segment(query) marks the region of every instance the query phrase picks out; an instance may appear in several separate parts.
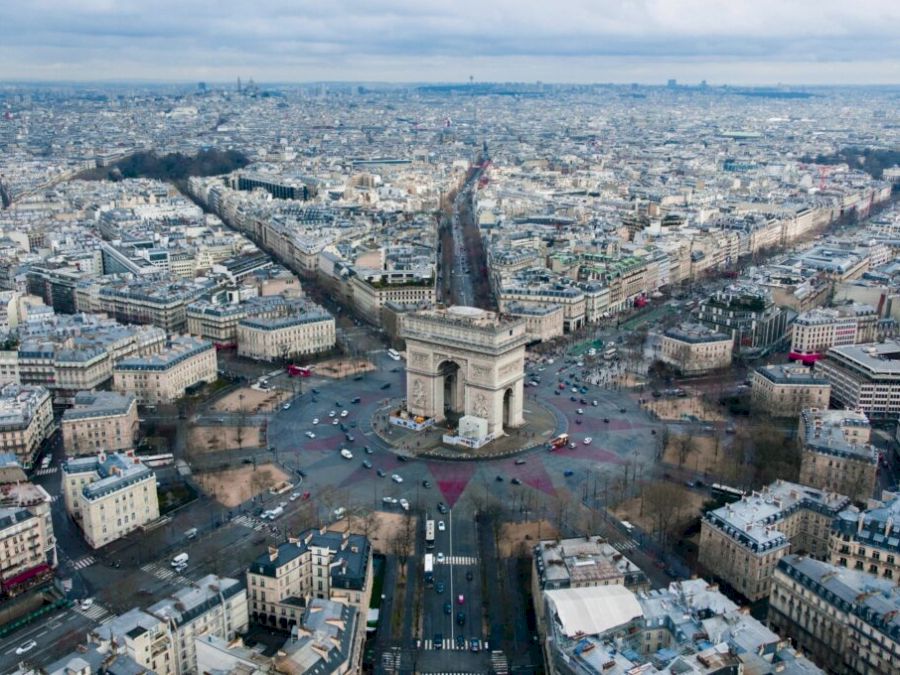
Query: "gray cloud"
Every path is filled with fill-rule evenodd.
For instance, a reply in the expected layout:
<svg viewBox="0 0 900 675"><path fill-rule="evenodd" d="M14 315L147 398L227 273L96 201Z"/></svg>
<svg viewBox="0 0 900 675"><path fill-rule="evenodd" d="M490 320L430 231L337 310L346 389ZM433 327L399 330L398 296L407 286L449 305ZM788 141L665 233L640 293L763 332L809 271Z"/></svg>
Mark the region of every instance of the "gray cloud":
<svg viewBox="0 0 900 675"><path fill-rule="evenodd" d="M328 2L301 0L210 1L174 0L0 0L0 79L229 79L236 74L253 75L259 80L458 80L471 70L481 79L531 79L534 71L545 73L543 79L565 81L645 80L655 66L652 82L702 68L720 73L727 81L785 81L826 82L830 76L861 82L896 82L900 52L900 3L890 1L722 0L454 0L332 0ZM618 77L607 76L614 65ZM608 77L590 77L593 70Z"/></svg>

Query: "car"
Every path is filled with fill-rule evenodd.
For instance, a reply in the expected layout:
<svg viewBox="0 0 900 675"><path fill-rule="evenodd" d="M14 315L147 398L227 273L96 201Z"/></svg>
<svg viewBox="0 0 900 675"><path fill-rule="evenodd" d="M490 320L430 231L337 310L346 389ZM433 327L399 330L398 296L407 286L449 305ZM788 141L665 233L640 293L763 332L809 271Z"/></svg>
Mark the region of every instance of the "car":
<svg viewBox="0 0 900 675"><path fill-rule="evenodd" d="M468 581L472 581L474 577L472 570L467 570L465 576L466 580Z"/></svg>
<svg viewBox="0 0 900 675"><path fill-rule="evenodd" d="M306 472L299 468L295 470L297 475L302 478L306 478Z"/></svg>
<svg viewBox="0 0 900 675"><path fill-rule="evenodd" d="M575 450L577 446L575 442L570 442L568 446L570 450L571 449Z"/></svg>
<svg viewBox="0 0 900 675"><path fill-rule="evenodd" d="M315 395L319 394L319 390L318 390L314 388L312 390L311 388L311 393Z"/></svg>
<svg viewBox="0 0 900 675"><path fill-rule="evenodd" d="M440 633L435 633L433 643L433 647L435 650L439 650L443 648L443 635Z"/></svg>
<svg viewBox="0 0 900 675"><path fill-rule="evenodd" d="M437 563L442 563L445 561L445 557L443 553L444 552L438 552L435 558Z"/></svg>
<svg viewBox="0 0 900 675"><path fill-rule="evenodd" d="M570 390L573 394L578 393L578 389L575 387L571 387L571 390ZM572 400L576 400L574 396Z"/></svg>
<svg viewBox="0 0 900 675"><path fill-rule="evenodd" d="M394 473L395 474L392 474L391 478L394 482L398 484L403 482L403 478L398 474Z"/></svg>
<svg viewBox="0 0 900 675"><path fill-rule="evenodd" d="M353 377L354 381L360 381L364 378L363 377L362 375L357 375L359 376Z"/></svg>
<svg viewBox="0 0 900 675"><path fill-rule="evenodd" d="M428 489L430 489L431 485L432 485L430 481L426 480L423 480L422 483L422 487Z"/></svg>
<svg viewBox="0 0 900 675"><path fill-rule="evenodd" d="M511 484L514 485L521 485L522 483L522 481L518 478L512 478L511 480Z"/></svg>
<svg viewBox="0 0 900 675"><path fill-rule="evenodd" d="M383 390L390 388L391 384L391 383L387 382L389 383L384 383L380 388Z"/></svg>
<svg viewBox="0 0 900 675"><path fill-rule="evenodd" d="M587 437L583 440L583 444L586 445L590 445L592 442L592 437Z"/></svg>
<svg viewBox="0 0 900 675"><path fill-rule="evenodd" d="M587 403L586 399L582 398L578 401L583 405L586 405Z"/></svg>
<svg viewBox="0 0 900 675"><path fill-rule="evenodd" d="M470 651L475 652L479 652L480 646L480 639L472 637L469 642L470 646Z"/></svg>
<svg viewBox="0 0 900 675"><path fill-rule="evenodd" d="M457 649L464 649L466 645L466 641L464 636L462 634L458 634L455 639Z"/></svg>
<svg viewBox="0 0 900 675"><path fill-rule="evenodd" d="M296 492L295 492L290 495L289 500L291 502L295 501L300 497L300 493Z"/></svg>
<svg viewBox="0 0 900 675"><path fill-rule="evenodd" d="M346 433L348 432L348 428L345 426L343 422L339 422L339 427L341 431Z"/></svg>
<svg viewBox="0 0 900 675"><path fill-rule="evenodd" d="M439 520L437 524L437 526L438 530L442 532L446 530L446 526L444 521L443 520Z"/></svg>
<svg viewBox="0 0 900 675"><path fill-rule="evenodd" d="M504 478L502 476L498 475L494 478L498 482L503 482L504 480Z"/></svg>
<svg viewBox="0 0 900 675"><path fill-rule="evenodd" d="M373 452L370 446L366 445L365 447L364 445L364 452L367 454L373 454Z"/></svg>
<svg viewBox="0 0 900 675"><path fill-rule="evenodd" d="M336 400L335 405L337 408L341 408L343 407L341 402Z"/></svg>
<svg viewBox="0 0 900 675"><path fill-rule="evenodd" d="M339 424L339 419L335 418L332 422L332 425L335 426Z"/></svg>
<svg viewBox="0 0 900 675"><path fill-rule="evenodd" d="M406 456L402 455L398 455L397 458L399 462L407 462L408 460L408 458Z"/></svg>
<svg viewBox="0 0 900 675"><path fill-rule="evenodd" d="M576 414L581 415L585 414L584 413L584 411L582 408L578 408L577 410L576 408Z"/></svg>
<svg viewBox="0 0 900 675"><path fill-rule="evenodd" d="M289 402L282 404L282 409L285 410L286 410L290 409L291 405Z"/></svg>
<svg viewBox="0 0 900 675"><path fill-rule="evenodd" d="M86 598L80 601L79 607L83 611L87 610L91 608L94 602L93 598Z"/></svg>
<svg viewBox="0 0 900 675"><path fill-rule="evenodd" d="M446 615L448 615L452 614L452 604L449 602L445 602L443 606L443 610Z"/></svg>
<svg viewBox="0 0 900 675"><path fill-rule="evenodd" d="M465 600L464 596L463 594L459 594L457 598L457 604L462 605L464 604Z"/></svg>
<svg viewBox="0 0 900 675"><path fill-rule="evenodd" d="M438 502L437 507L438 511L442 514L447 514L449 511L448 507L442 502Z"/></svg>
<svg viewBox="0 0 900 675"><path fill-rule="evenodd" d="M582 424L582 420L581 418L577 418L575 421L578 425Z"/></svg>
<svg viewBox="0 0 900 675"><path fill-rule="evenodd" d="M574 476L574 471L570 469L568 469L564 471L564 476L567 477L571 477L573 474Z"/></svg>
<svg viewBox="0 0 900 675"><path fill-rule="evenodd" d="M460 611L461 612L457 612L456 619L456 623L458 626L462 626L466 624L465 623L466 616L464 612Z"/></svg>
<svg viewBox="0 0 900 675"><path fill-rule="evenodd" d="M363 460L362 465L363 467L367 469L371 469L373 465L371 464L373 463L368 460Z"/></svg>
<svg viewBox="0 0 900 675"><path fill-rule="evenodd" d="M389 496L385 496L382 498L382 502L387 505L395 505L399 502L398 501L397 499Z"/></svg>
<svg viewBox="0 0 900 675"><path fill-rule="evenodd" d="M591 404L593 407L597 407L598 405L598 401L593 399Z"/></svg>
<svg viewBox="0 0 900 675"><path fill-rule="evenodd" d="M346 418L348 415L349 414L347 410L342 410L340 414L341 419L342 418Z"/></svg>
<svg viewBox="0 0 900 675"><path fill-rule="evenodd" d="M312 424L316 425L319 424L319 418L313 418L312 423Z"/></svg>
<svg viewBox="0 0 900 675"><path fill-rule="evenodd" d="M334 509L333 513L334 517L338 519L342 518L345 514L347 510L343 507L339 507L335 509Z"/></svg>
<svg viewBox="0 0 900 675"><path fill-rule="evenodd" d="M438 581L435 585L435 589L436 593L441 594L443 593L445 589L445 585L443 581Z"/></svg>
<svg viewBox="0 0 900 675"><path fill-rule="evenodd" d="M305 434L309 439L315 439L316 437L315 433L311 431L306 431Z"/></svg>
<svg viewBox="0 0 900 675"><path fill-rule="evenodd" d="M353 455L351 451L345 448L340 450L340 454L343 458L348 459L348 460L353 459Z"/></svg>
<svg viewBox="0 0 900 675"><path fill-rule="evenodd" d="M384 477L386 476L386 472L380 469L379 468L376 472L379 477Z"/></svg>
<svg viewBox="0 0 900 675"><path fill-rule="evenodd" d="M358 397L354 397L351 401L352 404L359 404L361 401L361 397L357 396Z"/></svg>
<svg viewBox="0 0 900 675"><path fill-rule="evenodd" d="M25 654L33 649L37 646L37 642L32 639L22 644L16 648L15 653L19 655Z"/></svg>
<svg viewBox="0 0 900 675"><path fill-rule="evenodd" d="M626 413L626 408L622 407L621 409L620 407L620 413Z"/></svg>
<svg viewBox="0 0 900 675"><path fill-rule="evenodd" d="M515 460L514 464L517 465L522 465L526 464L527 460L523 459L520 458L520 459Z"/></svg>
<svg viewBox="0 0 900 675"><path fill-rule="evenodd" d="M305 501L309 500L311 494L309 491L305 491L302 496L302 500Z"/></svg>
<svg viewBox="0 0 900 675"><path fill-rule="evenodd" d="M410 507L409 501L404 498L400 498L399 501L400 506L406 511L409 511Z"/></svg>
<svg viewBox="0 0 900 675"><path fill-rule="evenodd" d="M355 439L355 437L351 434L346 432L345 437L348 442L353 442Z"/></svg>
<svg viewBox="0 0 900 675"><path fill-rule="evenodd" d="M330 418L334 418L336 415L336 411L332 410L331 410L328 415Z"/></svg>
<svg viewBox="0 0 900 675"><path fill-rule="evenodd" d="M577 398L574 396L570 396L570 401L573 402L577 402Z"/></svg>
<svg viewBox="0 0 900 675"><path fill-rule="evenodd" d="M555 395L559 396L561 392L559 390L555 390L557 391L554 391Z"/></svg>
<svg viewBox="0 0 900 675"><path fill-rule="evenodd" d="M604 423L609 423L609 418L604 418Z"/></svg>

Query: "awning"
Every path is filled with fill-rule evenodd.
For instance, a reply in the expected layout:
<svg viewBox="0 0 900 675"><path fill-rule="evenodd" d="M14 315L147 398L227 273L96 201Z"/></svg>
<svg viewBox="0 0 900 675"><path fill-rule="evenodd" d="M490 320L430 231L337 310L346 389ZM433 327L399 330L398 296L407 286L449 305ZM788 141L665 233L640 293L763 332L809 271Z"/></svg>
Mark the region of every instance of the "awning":
<svg viewBox="0 0 900 675"><path fill-rule="evenodd" d="M1 586L5 589L20 585L29 580L42 573L50 570L50 565L43 563L37 566L3 581Z"/></svg>

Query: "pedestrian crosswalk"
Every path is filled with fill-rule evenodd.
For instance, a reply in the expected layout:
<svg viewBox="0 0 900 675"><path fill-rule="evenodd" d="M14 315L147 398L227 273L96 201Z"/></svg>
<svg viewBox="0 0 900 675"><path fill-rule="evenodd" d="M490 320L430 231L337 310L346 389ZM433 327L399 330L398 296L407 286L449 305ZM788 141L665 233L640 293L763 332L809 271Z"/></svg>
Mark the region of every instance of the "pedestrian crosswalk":
<svg viewBox="0 0 900 675"><path fill-rule="evenodd" d="M141 566L141 570L153 576L162 581L174 581L181 584L187 585L191 583L191 580L178 574L175 570L158 563L148 563Z"/></svg>
<svg viewBox="0 0 900 675"><path fill-rule="evenodd" d="M92 555L88 555L80 558L72 562L72 567L77 570L83 569L92 565L97 561Z"/></svg>
<svg viewBox="0 0 900 675"><path fill-rule="evenodd" d="M453 639L449 638L443 638L439 647L435 647L436 643L431 639L424 639L424 649L429 650L439 649L448 650L456 650L465 651L469 649L470 647L468 640L463 644L457 645Z"/></svg>
<svg viewBox="0 0 900 675"><path fill-rule="evenodd" d="M244 514L242 514L233 518L233 522L248 528L258 531L263 531L267 529L267 524L252 517Z"/></svg>
<svg viewBox="0 0 900 675"><path fill-rule="evenodd" d="M33 472L35 476L40 476L51 475L57 473L59 467L55 466L51 466L53 467L40 468Z"/></svg>
<svg viewBox="0 0 900 675"><path fill-rule="evenodd" d="M471 556L460 556L452 555L450 556L445 556L441 561L435 561L440 564L457 565L474 565L478 564L478 558Z"/></svg>
<svg viewBox="0 0 900 675"><path fill-rule="evenodd" d="M400 669L402 662L402 652L397 648L393 648L390 650L382 653L382 663L383 669L387 672L395 672Z"/></svg>
<svg viewBox="0 0 900 675"><path fill-rule="evenodd" d="M95 602L92 606L85 610L81 609L81 607L77 605L73 608L75 612L87 618L101 623L111 616L111 614L105 607Z"/></svg>
<svg viewBox="0 0 900 675"><path fill-rule="evenodd" d="M492 672L498 675L507 675L509 669L507 660L503 652L498 650L496 650L491 652L491 656Z"/></svg>
<svg viewBox="0 0 900 675"><path fill-rule="evenodd" d="M638 547L638 542L632 539L630 539L624 542L614 542L612 545L615 549L623 553L634 549Z"/></svg>

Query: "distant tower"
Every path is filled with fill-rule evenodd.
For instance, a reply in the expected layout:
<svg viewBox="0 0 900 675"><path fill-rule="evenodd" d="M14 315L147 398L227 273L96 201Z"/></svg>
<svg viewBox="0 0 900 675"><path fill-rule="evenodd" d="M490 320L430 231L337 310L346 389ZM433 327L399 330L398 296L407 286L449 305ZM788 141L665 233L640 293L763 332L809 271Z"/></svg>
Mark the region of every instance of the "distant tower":
<svg viewBox="0 0 900 675"><path fill-rule="evenodd" d="M667 81L667 87L671 89L673 89L677 87L677 80L673 78Z"/></svg>
<svg viewBox="0 0 900 675"><path fill-rule="evenodd" d="M239 76L237 79L237 89L238 93L241 93L242 91L242 86L241 79Z"/></svg>

